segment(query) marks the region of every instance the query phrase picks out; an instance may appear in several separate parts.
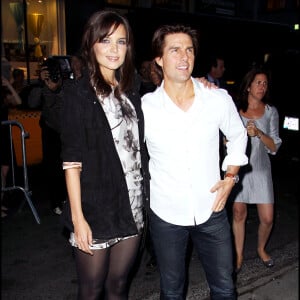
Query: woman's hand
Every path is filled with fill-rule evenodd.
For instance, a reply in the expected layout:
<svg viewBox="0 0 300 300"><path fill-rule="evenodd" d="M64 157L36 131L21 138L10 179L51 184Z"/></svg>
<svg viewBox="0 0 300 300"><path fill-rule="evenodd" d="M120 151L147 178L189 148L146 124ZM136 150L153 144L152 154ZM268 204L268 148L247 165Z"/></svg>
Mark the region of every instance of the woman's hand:
<svg viewBox="0 0 300 300"><path fill-rule="evenodd" d="M247 123L246 128L247 130L247 134L251 137L259 136L258 137L260 138L262 134L262 132L257 128L254 120L249 120Z"/></svg>
<svg viewBox="0 0 300 300"><path fill-rule="evenodd" d="M83 219L75 223L74 226L74 233L75 241L77 245L80 250L85 252L91 255L93 255L93 253L89 246L92 245L92 232L89 225L88 224L85 219Z"/></svg>

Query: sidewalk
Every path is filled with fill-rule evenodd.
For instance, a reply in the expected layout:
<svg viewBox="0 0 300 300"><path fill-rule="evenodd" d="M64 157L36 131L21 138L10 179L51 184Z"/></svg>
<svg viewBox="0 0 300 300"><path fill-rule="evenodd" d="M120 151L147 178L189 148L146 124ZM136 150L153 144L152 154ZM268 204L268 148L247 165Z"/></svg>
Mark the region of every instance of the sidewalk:
<svg viewBox="0 0 300 300"><path fill-rule="evenodd" d="M275 300L294 300L299 299L299 267L298 262L290 266L282 269L277 272L271 276L261 278L254 282L250 285L245 287L238 290L239 295L238 300L268 300L266 299Z"/></svg>
<svg viewBox="0 0 300 300"><path fill-rule="evenodd" d="M53 214L50 208L50 202L46 198L43 192L42 174L37 170L34 175L30 172L29 183L32 187L33 202L40 216L41 224L37 224L29 207L26 203L21 211L15 212L8 219L2 220L1 229L1 300L76 300L77 286L77 281L74 261L72 255L72 250L62 229L59 216ZM247 223L247 234L245 244L244 263L241 271L238 275L237 282L238 300L298 300L298 260L299 256L298 241L299 228L298 205L299 195L298 191L299 181L298 175L291 178L278 178L275 182L275 189L277 197L274 229L268 244L268 250L275 262L274 268L267 269L257 257L256 250L257 228L258 223L257 214L254 208L249 210L249 219ZM137 264L137 269L130 286L129 300L159 300L159 275L157 270L150 270L146 268L147 257L143 255L141 259ZM188 293L186 300L208 300L208 290L202 266L197 256L193 254L190 261Z"/></svg>
<svg viewBox="0 0 300 300"><path fill-rule="evenodd" d="M299 292L298 246L298 242L294 242L279 250L272 253L276 263L274 267L270 269L265 268L257 258L254 258L246 261L240 274L237 281L237 286L238 300L295 300L299 299ZM209 292L201 266L196 260L196 257L191 260L189 275L190 283L186 300L209 300ZM131 295L138 295L138 297L133 297L128 299L141 300L159 300L159 292L157 290L147 297L140 297L137 293L136 288L140 283L133 282L132 291ZM282 255L282 260L278 257ZM159 288L159 283L157 283L157 288ZM147 289L143 291L146 294Z"/></svg>

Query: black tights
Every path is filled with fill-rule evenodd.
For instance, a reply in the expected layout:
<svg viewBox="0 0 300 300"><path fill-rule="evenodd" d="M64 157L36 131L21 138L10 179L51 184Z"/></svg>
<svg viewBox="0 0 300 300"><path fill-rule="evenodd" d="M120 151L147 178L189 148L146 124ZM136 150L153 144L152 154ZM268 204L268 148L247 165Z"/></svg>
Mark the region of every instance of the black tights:
<svg viewBox="0 0 300 300"><path fill-rule="evenodd" d="M120 242L111 247L105 249L93 251L94 255L92 256L76 248L75 249L75 256L79 285L78 296L77 300L99 300L103 292L104 292L106 300L126 300L128 296L128 289L127 282L129 273L135 261L140 241L140 236L127 239Z"/></svg>

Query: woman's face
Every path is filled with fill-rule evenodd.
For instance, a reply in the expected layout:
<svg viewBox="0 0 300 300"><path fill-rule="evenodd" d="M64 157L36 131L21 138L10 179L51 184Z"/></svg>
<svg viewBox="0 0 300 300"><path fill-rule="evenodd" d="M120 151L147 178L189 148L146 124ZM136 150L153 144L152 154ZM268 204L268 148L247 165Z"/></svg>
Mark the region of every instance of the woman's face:
<svg viewBox="0 0 300 300"><path fill-rule="evenodd" d="M100 68L101 73L103 74L104 78L108 77L118 69L124 62L127 50L127 36L126 31L124 25L120 24L117 28L113 33L108 35L100 42L95 43L93 47L96 58ZM112 32L113 27L112 27L110 32Z"/></svg>
<svg viewBox="0 0 300 300"><path fill-rule="evenodd" d="M249 95L250 96L255 99L259 100L263 99L267 91L268 86L268 82L267 77L265 74L257 74L248 89Z"/></svg>

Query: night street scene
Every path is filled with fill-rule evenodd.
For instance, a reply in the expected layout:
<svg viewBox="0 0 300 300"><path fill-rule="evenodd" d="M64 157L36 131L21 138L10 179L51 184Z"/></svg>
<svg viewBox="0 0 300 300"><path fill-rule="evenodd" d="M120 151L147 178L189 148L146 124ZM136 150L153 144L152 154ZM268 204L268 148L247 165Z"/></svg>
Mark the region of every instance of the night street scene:
<svg viewBox="0 0 300 300"><path fill-rule="evenodd" d="M300 141L299 125L300 77L300 34L295 25L300 23L299 12L300 6L299 1L253 1L128 1L86 1L56 0L55 10L61 10L65 24L62 30L64 47L52 53L48 44L41 39L41 51L47 51L48 56L57 55L64 58L79 51L84 24L94 11L102 9L113 9L125 14L133 30L135 49L135 62L138 69L144 60L151 60L151 38L158 25L182 23L197 29L199 33L199 50L192 77L205 77L207 57L212 53L220 53L224 58L226 68L223 79L227 82L228 91L234 101L243 76L252 65L265 65L271 73L270 92L271 103L279 110L279 135L283 142L276 155L270 155L274 193L274 223L266 249L274 261L274 266L268 269L257 255L257 230L259 223L256 205L248 205L243 266L234 279L239 300L299 300L299 250L298 239L299 231ZM8 208L7 215L1 221L1 299L8 300L76 300L78 284L73 252L69 242L69 232L63 225L60 215L53 213L51 196L47 192L46 175L42 165L41 132L39 123L40 109L31 109L25 105L10 110L9 120L22 125L14 127L12 134L15 152L13 169L8 174L6 189L2 188L3 198L1 204ZM152 257L145 246L149 238L147 234L143 239L130 279L128 300L160 300L160 280L157 264L148 264ZM187 258L186 300L209 300L209 290L201 263L190 240ZM28 86L35 86L37 81L35 66L39 63L32 55L34 47L33 36L29 36L26 47L32 49L20 59L17 55L7 28L2 31L2 45L1 56L11 65L26 69ZM6 11L11 1L6 0L1 3L1 28L6 19ZM226 205L230 223L232 222L232 204L230 200ZM2 76L4 63L3 59L1 64ZM57 26L54 33L59 36ZM27 1L32 4L39 1ZM26 1L19 1L24 6ZM47 1L40 1L42 6Z"/></svg>

